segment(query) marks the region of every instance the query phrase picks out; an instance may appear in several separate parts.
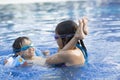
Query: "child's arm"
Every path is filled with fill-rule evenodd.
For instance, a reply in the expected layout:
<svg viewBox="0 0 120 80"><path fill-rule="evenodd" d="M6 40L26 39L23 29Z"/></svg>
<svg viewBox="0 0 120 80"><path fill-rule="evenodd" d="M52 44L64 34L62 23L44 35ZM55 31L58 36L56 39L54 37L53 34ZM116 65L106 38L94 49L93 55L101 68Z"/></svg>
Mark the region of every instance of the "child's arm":
<svg viewBox="0 0 120 80"><path fill-rule="evenodd" d="M12 66L14 59L11 57L9 58L4 61L4 65L8 67L12 67L13 65Z"/></svg>
<svg viewBox="0 0 120 80"><path fill-rule="evenodd" d="M64 48L61 50L67 50L73 48L73 46L75 46L77 44L78 40L81 40L85 38L85 37L88 33L87 20L87 18L85 17L81 20L79 20L79 25L77 30L74 36L70 41L69 43L68 41L68 45L67 43Z"/></svg>

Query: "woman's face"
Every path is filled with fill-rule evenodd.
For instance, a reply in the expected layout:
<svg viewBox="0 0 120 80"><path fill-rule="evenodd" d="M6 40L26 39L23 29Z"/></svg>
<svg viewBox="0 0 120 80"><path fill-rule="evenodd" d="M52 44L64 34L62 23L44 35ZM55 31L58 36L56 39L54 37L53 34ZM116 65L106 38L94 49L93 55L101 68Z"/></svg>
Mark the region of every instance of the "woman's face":
<svg viewBox="0 0 120 80"><path fill-rule="evenodd" d="M24 45L23 48L24 46L27 47L28 46L28 49L21 51L20 54L24 59L30 59L35 55L34 52L35 54L35 49L33 47L29 47L31 45L31 41L25 39L24 41Z"/></svg>
<svg viewBox="0 0 120 80"><path fill-rule="evenodd" d="M63 45L62 40L58 34L57 35L56 33L55 38L60 49L64 48L63 47Z"/></svg>

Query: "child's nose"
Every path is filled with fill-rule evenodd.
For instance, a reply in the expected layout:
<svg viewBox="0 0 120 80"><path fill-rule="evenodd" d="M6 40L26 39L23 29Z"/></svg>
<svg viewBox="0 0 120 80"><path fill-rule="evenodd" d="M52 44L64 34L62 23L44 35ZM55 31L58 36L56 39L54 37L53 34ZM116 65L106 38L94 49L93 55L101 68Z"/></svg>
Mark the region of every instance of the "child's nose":
<svg viewBox="0 0 120 80"><path fill-rule="evenodd" d="M34 48L32 47L28 48L33 51L34 51Z"/></svg>

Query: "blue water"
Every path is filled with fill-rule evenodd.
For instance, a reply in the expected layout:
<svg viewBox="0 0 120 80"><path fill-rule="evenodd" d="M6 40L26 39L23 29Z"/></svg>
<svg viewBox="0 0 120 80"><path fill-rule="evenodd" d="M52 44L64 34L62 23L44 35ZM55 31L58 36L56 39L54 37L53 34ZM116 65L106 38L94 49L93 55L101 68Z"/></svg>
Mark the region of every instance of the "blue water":
<svg viewBox="0 0 120 80"><path fill-rule="evenodd" d="M78 1L56 2L33 3L25 4L12 4L4 5L0 4L0 79L3 80L56 80L120 80L120 1L118 0L117 1L111 0L95 0L88 1L86 0L82 1ZM78 19L85 15L88 17L89 21L89 34L84 41L88 50L88 63L86 64L82 67L78 67L52 68L39 66L35 66L20 68L8 68L3 66L2 63L2 59L6 57L13 52L11 47L14 40L19 36L28 36L33 42L35 47L38 49L44 50L48 49L51 51L51 55L57 51L57 46L56 42L53 37L54 33L55 26L61 21L71 19L77 22L77 18Z"/></svg>

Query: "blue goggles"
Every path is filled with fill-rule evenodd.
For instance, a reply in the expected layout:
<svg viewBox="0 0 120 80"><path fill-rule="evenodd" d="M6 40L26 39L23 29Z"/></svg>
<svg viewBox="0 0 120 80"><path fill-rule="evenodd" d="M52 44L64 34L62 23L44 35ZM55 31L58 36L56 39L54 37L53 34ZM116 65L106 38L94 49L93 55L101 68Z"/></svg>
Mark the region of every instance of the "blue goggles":
<svg viewBox="0 0 120 80"><path fill-rule="evenodd" d="M66 34L62 35L55 35L54 38L57 39L61 38L70 37L74 36L74 34Z"/></svg>
<svg viewBox="0 0 120 80"><path fill-rule="evenodd" d="M34 46L32 45L34 44L29 44L31 45L26 45L19 49L14 49L16 48L13 49L14 53L21 52L19 51L24 51Z"/></svg>

